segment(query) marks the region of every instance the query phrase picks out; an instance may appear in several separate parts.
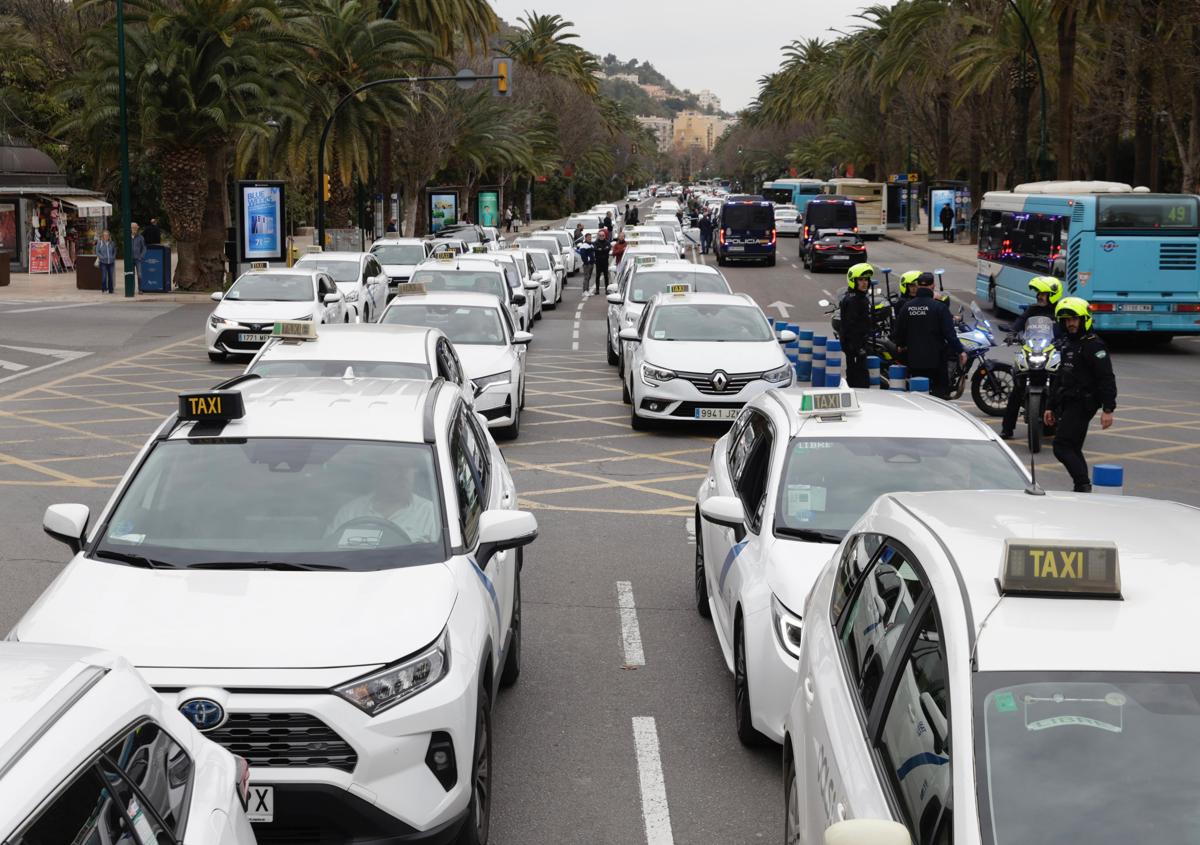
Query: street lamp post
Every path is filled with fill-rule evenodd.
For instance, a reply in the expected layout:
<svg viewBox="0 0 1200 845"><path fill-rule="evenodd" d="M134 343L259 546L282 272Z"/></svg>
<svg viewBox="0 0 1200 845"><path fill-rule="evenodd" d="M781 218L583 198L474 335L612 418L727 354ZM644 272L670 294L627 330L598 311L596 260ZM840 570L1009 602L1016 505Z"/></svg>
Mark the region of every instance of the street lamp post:
<svg viewBox="0 0 1200 845"><path fill-rule="evenodd" d="M1038 49L1032 33L1026 19L1020 10L1015 0L1008 0L1009 4L1018 18L1024 31L1029 44L1038 74L1040 93L1040 126L1038 160L1038 178L1045 178L1046 153L1047 141L1047 98L1045 76Z"/></svg>
<svg viewBox="0 0 1200 845"><path fill-rule="evenodd" d="M116 0L116 16L118 60L119 132L119 154L120 160L122 231L124 248L124 296L131 299L135 294L135 286L133 256L133 244L131 228L131 199L128 136L126 76L123 0Z"/></svg>

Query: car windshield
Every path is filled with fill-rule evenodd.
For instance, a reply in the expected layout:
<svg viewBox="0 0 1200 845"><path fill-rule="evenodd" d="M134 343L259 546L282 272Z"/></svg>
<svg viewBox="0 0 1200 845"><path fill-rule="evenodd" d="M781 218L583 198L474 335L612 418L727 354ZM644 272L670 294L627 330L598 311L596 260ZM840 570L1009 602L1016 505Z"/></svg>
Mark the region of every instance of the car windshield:
<svg viewBox="0 0 1200 845"><path fill-rule="evenodd" d="M549 270L551 267L551 261L549 255L543 251L530 251L529 254L533 261L535 268L539 270Z"/></svg>
<svg viewBox="0 0 1200 845"><path fill-rule="evenodd" d="M498 310L493 307L440 304L412 304L394 305L385 312L383 322L389 324L403 324L441 329L455 345L505 345L507 341Z"/></svg>
<svg viewBox="0 0 1200 845"><path fill-rule="evenodd" d="M419 270L412 276L411 283L424 284L429 291L443 291L474 292L492 294L505 302L507 285L503 276L498 272L445 271L437 270Z"/></svg>
<svg viewBox="0 0 1200 845"><path fill-rule="evenodd" d="M756 203L740 203L727 205L723 208L720 222L722 227L728 229L748 231L768 231L774 228L775 218L774 212L770 207Z"/></svg>
<svg viewBox="0 0 1200 845"><path fill-rule="evenodd" d="M350 370L353 378L393 378L425 380L431 378L430 370L425 364L409 362L347 360L267 360L259 361L248 371L266 378L313 377L330 378L343 378Z"/></svg>
<svg viewBox="0 0 1200 845"><path fill-rule="evenodd" d="M382 265L413 265L421 263L425 258L425 248L420 245L380 245L372 248L371 252Z"/></svg>
<svg viewBox="0 0 1200 845"><path fill-rule="evenodd" d="M432 447L424 444L328 439L256 438L160 442L150 453L126 489L103 530L92 556L130 563L149 562L172 567L207 566L237 568L324 568L372 570L445 560L444 522L436 480Z"/></svg>
<svg viewBox="0 0 1200 845"><path fill-rule="evenodd" d="M224 299L234 301L267 301L310 302L314 300L314 285L312 277L306 274L297 274L256 273L244 275L224 294Z"/></svg>
<svg viewBox="0 0 1200 845"><path fill-rule="evenodd" d="M664 305L655 309L647 331L647 337L656 340L676 341L743 342L774 341L774 336L761 311L755 307L719 304L688 304Z"/></svg>
<svg viewBox="0 0 1200 845"><path fill-rule="evenodd" d="M729 293L730 289L722 276L714 273L698 273L685 270L675 271L645 270L634 275L630 289L630 300L637 303L647 303L655 294L668 292L669 286L673 284L690 284L692 292Z"/></svg>
<svg viewBox="0 0 1200 845"><path fill-rule="evenodd" d="M333 278L335 282L344 283L357 282L360 278L360 263L356 260L329 260L315 258L311 259L302 259L297 265L307 269L318 270L326 273Z"/></svg>
<svg viewBox="0 0 1200 845"><path fill-rule="evenodd" d="M546 238L548 239L519 239L518 244L522 247L533 249L540 249L545 250L552 255L556 254L560 251L557 240Z"/></svg>
<svg viewBox="0 0 1200 845"><path fill-rule="evenodd" d="M1200 789L1200 729L1200 675L1178 673L1064 672L981 672L973 675L976 771L983 842L992 845L1038 842L1128 843L1145 837L1149 821L1156 841L1175 843L1200 842L1200 815L1189 807Z"/></svg>
<svg viewBox="0 0 1200 845"><path fill-rule="evenodd" d="M834 439L795 438L791 441L779 489L776 522L776 532L812 530L845 533L879 495L898 491L1024 489L1026 482L1025 476L1000 445L992 441L905 437L843 437Z"/></svg>

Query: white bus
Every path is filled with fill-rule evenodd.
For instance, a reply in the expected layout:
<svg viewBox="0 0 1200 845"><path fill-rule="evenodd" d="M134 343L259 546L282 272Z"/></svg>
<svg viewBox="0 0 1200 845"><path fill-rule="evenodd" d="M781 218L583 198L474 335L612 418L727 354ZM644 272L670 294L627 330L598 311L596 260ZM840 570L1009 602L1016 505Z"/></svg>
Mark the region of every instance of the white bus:
<svg viewBox="0 0 1200 845"><path fill-rule="evenodd" d="M826 183L825 193L842 196L856 202L859 233L865 237L878 238L885 234L887 226L887 191L884 183L877 183L858 178L833 178Z"/></svg>

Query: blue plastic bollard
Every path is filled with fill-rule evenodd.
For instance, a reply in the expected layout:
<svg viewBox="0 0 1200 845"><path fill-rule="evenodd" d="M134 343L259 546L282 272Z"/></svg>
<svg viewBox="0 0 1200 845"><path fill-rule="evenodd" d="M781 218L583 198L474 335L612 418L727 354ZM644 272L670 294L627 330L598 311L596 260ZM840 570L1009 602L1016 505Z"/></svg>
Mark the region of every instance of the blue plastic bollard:
<svg viewBox="0 0 1200 845"><path fill-rule="evenodd" d="M890 390L907 391L907 368L902 365L890 365L888 369L889 387Z"/></svg>
<svg viewBox="0 0 1200 845"><path fill-rule="evenodd" d="M878 388L881 383L881 359L877 356L867 356L867 364L869 376L869 383L870 387Z"/></svg>
<svg viewBox="0 0 1200 845"><path fill-rule="evenodd" d="M1118 495L1123 495L1123 467L1119 465L1107 464L1099 464L1093 467L1093 482L1094 492Z"/></svg>
<svg viewBox="0 0 1200 845"><path fill-rule="evenodd" d="M828 339L826 346L826 355L825 378L824 386L831 387L840 387L842 372L842 351L840 341L836 339Z"/></svg>
<svg viewBox="0 0 1200 845"><path fill-rule="evenodd" d="M929 393L930 387L930 380L926 377L914 377L908 380L909 392Z"/></svg>
<svg viewBox="0 0 1200 845"><path fill-rule="evenodd" d="M799 338L798 342L798 353L796 359L796 371L798 379L806 382L811 380L814 331L809 330L798 331Z"/></svg>
<svg viewBox="0 0 1200 845"><path fill-rule="evenodd" d="M815 386L824 386L825 382L826 354L826 337L821 335L814 335L813 342L813 356L811 372L811 383Z"/></svg>

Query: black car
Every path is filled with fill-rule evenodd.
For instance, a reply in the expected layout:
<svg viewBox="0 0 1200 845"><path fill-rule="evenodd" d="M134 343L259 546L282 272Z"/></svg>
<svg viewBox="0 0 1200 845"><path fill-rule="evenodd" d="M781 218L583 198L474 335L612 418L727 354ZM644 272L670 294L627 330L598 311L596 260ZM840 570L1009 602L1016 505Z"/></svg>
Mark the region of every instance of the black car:
<svg viewBox="0 0 1200 845"><path fill-rule="evenodd" d="M867 251L863 240L857 233L847 230L823 230L809 242L807 250L801 255L804 265L813 270L847 268L857 263L867 261Z"/></svg>

